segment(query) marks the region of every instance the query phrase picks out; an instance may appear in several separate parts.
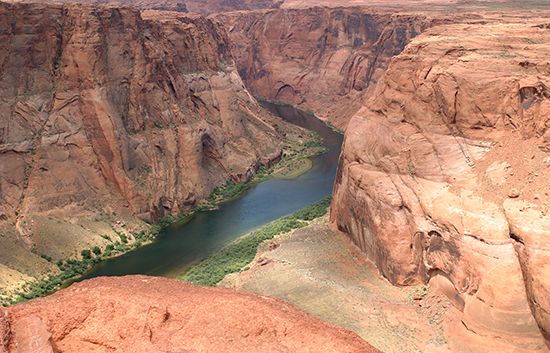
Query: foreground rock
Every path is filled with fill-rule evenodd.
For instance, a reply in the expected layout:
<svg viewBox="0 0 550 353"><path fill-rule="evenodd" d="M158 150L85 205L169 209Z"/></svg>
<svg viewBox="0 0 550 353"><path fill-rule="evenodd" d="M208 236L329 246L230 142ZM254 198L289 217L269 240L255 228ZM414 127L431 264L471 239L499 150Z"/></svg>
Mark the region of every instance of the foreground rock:
<svg viewBox="0 0 550 353"><path fill-rule="evenodd" d="M226 37L213 22L199 16L163 15L150 11L142 16L137 10L98 7L27 4L9 4L0 2L0 76L0 261L0 282L16 283L26 276L35 277L45 270L55 270L55 261L80 254L80 250L128 239L145 227L140 220L154 221L167 214L177 214L195 204L228 179L244 181L252 177L260 165L269 163L280 157L283 123L263 110L245 88L233 64Z"/></svg>
<svg viewBox="0 0 550 353"><path fill-rule="evenodd" d="M12 307L7 310L7 321L0 314L0 345L3 341L8 352L28 353L33 352L229 352L326 352L359 353L378 352L354 334L327 324L279 300L220 289L193 287L174 280L141 276L130 276L117 278L98 278L74 285L49 297Z"/></svg>
<svg viewBox="0 0 550 353"><path fill-rule="evenodd" d="M331 218L338 228L349 236L375 263L383 275L396 285L405 285L427 282L447 294L461 312L461 320L450 343L455 351L545 352L550 341L550 189L550 67L548 63L550 52L549 30L545 23L527 23L472 25L452 25L436 27L419 36L393 61L371 100L352 120L347 130L344 149L335 189Z"/></svg>

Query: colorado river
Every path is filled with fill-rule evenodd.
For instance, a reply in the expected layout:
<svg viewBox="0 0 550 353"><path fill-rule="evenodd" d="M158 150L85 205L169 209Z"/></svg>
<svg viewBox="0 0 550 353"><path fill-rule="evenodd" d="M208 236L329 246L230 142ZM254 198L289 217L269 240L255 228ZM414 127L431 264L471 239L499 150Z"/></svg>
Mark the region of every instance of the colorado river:
<svg viewBox="0 0 550 353"><path fill-rule="evenodd" d="M80 279L102 276L117 276L133 274L142 274L173 277L184 271L189 265L214 253L236 238L258 227L283 216L290 214L331 194L343 137L332 130L314 116L288 106L280 106L265 102L264 106L287 121L318 133L323 139L323 145L327 148L327 152L313 158L313 167L301 176L290 179L271 179L255 186L244 193L241 197L223 204L216 210L198 213L187 223L173 227L162 233L156 241L121 256L109 259L99 263Z"/></svg>

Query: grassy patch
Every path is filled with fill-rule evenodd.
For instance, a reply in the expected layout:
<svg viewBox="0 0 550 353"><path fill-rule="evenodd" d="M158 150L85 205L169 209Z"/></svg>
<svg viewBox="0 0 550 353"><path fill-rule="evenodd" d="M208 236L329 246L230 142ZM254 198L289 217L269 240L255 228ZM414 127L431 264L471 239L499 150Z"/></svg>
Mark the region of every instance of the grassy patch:
<svg viewBox="0 0 550 353"><path fill-rule="evenodd" d="M272 239L274 236L288 232L306 226L308 222L325 214L330 203L330 198L326 198L316 203L311 205L288 216L276 220L268 224L257 229L233 242L215 254L198 263L189 269L178 278L195 285L213 286L220 282L227 274L238 272L250 263L255 257L259 244L266 240Z"/></svg>
<svg viewBox="0 0 550 353"><path fill-rule="evenodd" d="M60 271L59 273L28 283L17 294L11 298L6 300L5 304L15 304L39 297L48 295L62 288L67 282L85 274L93 265L103 260L112 256L121 254L138 247L144 242L152 240L157 237L160 230L159 226L154 226L147 232L143 231L131 235L136 239L133 243L123 242L116 242L108 245L102 250L98 245L90 249L81 250L81 258L77 259L59 260L56 264ZM120 239L128 239L125 236Z"/></svg>

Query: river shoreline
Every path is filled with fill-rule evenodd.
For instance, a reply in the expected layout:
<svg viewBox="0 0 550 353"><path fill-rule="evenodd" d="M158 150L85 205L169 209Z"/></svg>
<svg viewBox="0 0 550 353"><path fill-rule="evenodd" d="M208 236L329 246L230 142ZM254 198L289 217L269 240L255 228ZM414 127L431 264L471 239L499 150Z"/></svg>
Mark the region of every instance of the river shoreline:
<svg viewBox="0 0 550 353"><path fill-rule="evenodd" d="M228 275L242 270L248 266L256 256L259 246L263 243L275 237L306 226L316 219L326 214L330 203L330 197L327 198L306 207L290 215L280 218L238 238L217 252L193 265L187 271L176 277L193 285L206 286L215 286Z"/></svg>
<svg viewBox="0 0 550 353"><path fill-rule="evenodd" d="M211 211L230 201L237 199L247 191L259 184L271 179L291 179L296 178L308 172L313 166L312 158L326 152L322 139L312 131L307 130L309 135L303 137L301 143L288 144L283 150L282 159L268 167L260 167L251 179L242 183L236 183L229 181L224 185L215 189L208 198L202 201L190 210L177 216L167 216L150 226L147 231L129 235L119 234L120 239L103 249L97 247L82 251L81 259L68 259L57 263L60 272L25 284L25 285L3 301L3 305L9 305L47 295L52 293L82 279L90 270L106 261L121 257L156 242L164 231L171 228L181 226L192 220L197 214ZM275 106L281 106L296 109L288 105L275 103L263 102Z"/></svg>

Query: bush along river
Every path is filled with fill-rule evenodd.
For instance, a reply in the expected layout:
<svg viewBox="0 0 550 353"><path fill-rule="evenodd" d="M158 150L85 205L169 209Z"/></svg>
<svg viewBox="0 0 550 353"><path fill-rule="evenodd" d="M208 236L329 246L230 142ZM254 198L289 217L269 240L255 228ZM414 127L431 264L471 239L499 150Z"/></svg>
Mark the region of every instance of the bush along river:
<svg viewBox="0 0 550 353"><path fill-rule="evenodd" d="M134 274L174 277L182 274L194 264L213 255L245 234L254 230L256 242L260 241L266 232L272 234L274 228L285 230L295 228L310 218L312 214L327 207L327 197L331 194L340 152L343 136L310 113L299 110L291 106L265 102L264 107L289 122L314 132L321 138L325 151L313 157L311 168L299 176L287 178L271 178L260 183L254 184L238 197L222 203L214 210L194 212L191 218L186 222L173 225L161 232L155 241L119 256L108 258L97 263L75 281L101 276L118 276ZM292 218L291 225L285 223L281 228L277 223L267 224L284 216L283 223ZM197 280L193 277L191 281L200 284L213 284L212 280ZM249 253L245 258L251 260L249 256L255 254L255 246ZM311 207L297 213L292 214L307 206ZM28 299L33 296L24 295L21 299ZM42 288L44 293L51 292L46 288ZM196 276L196 269L192 269Z"/></svg>

